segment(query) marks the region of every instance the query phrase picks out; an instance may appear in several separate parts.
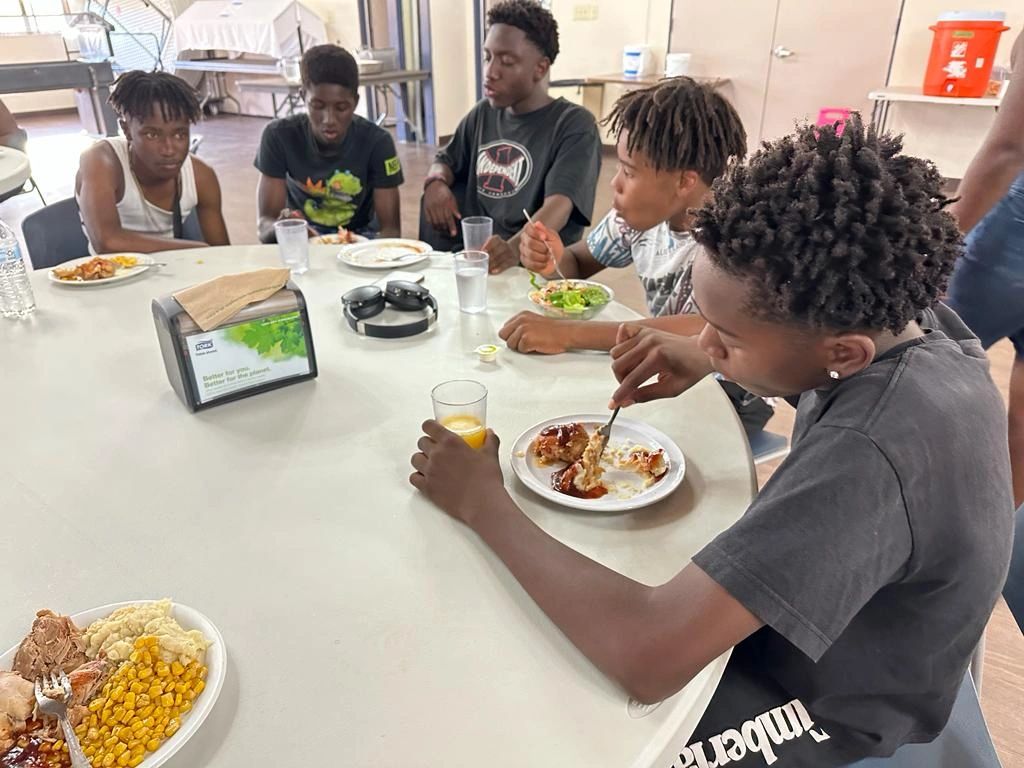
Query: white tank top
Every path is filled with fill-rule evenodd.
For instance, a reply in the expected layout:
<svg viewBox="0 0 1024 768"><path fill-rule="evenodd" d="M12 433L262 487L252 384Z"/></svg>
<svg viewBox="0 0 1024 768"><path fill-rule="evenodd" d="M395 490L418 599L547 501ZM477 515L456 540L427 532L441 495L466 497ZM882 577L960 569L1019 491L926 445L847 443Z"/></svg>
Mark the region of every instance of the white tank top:
<svg viewBox="0 0 1024 768"><path fill-rule="evenodd" d="M114 151L121 165L124 181L124 192L122 198L116 205L121 224L124 229L173 239L173 213L157 206L145 199L143 192L130 167L128 143L126 138L119 136L103 139ZM186 219L197 205L198 201L192 157L190 154L179 173L181 196L180 205L182 220ZM95 251L90 241L90 254L95 255Z"/></svg>

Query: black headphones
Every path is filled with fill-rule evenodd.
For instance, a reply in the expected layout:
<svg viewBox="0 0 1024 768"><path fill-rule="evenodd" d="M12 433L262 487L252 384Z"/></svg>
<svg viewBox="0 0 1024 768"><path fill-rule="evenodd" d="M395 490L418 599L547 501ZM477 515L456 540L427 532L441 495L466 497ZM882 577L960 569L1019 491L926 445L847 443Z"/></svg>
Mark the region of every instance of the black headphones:
<svg viewBox="0 0 1024 768"><path fill-rule="evenodd" d="M351 328L358 333L376 338L401 338L415 335L426 331L436 322L438 313L437 303L428 289L413 282L397 280L388 282L383 290L377 286L369 285L350 290L341 297L345 316ZM383 312L387 304L397 310L408 312L428 310L428 315L415 321L399 325L368 324L367 320Z"/></svg>

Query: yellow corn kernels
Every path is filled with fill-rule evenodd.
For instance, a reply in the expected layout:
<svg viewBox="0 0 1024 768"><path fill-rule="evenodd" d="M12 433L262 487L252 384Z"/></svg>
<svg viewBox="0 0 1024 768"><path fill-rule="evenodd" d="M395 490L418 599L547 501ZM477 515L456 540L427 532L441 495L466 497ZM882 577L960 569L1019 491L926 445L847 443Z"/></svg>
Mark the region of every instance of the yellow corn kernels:
<svg viewBox="0 0 1024 768"><path fill-rule="evenodd" d="M206 667L193 661L186 664L179 661L167 663L160 659L159 640L154 637L138 638L128 660L115 671L102 690L88 705L88 714L75 729L92 768L135 767L143 762L147 753L156 751L166 739L174 735L180 728L180 718L190 711L194 700L205 688ZM66 759L67 745L57 741L52 747L52 760Z"/></svg>

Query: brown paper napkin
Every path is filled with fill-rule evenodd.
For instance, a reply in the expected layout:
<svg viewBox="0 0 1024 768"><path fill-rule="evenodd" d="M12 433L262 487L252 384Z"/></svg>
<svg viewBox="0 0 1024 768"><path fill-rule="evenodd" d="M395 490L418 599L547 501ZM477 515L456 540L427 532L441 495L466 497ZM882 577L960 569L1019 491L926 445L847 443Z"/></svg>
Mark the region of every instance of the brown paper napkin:
<svg viewBox="0 0 1024 768"><path fill-rule="evenodd" d="M247 305L267 299L283 287L289 279L290 270L286 268L267 268L249 272L222 276L177 292L172 295L203 331L209 331L232 317Z"/></svg>

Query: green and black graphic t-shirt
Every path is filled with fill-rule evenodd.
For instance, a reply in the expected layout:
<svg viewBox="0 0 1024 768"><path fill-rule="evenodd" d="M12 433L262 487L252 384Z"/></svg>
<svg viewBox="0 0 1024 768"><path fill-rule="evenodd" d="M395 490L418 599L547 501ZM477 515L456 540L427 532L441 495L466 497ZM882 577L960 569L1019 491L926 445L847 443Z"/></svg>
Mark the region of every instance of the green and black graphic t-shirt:
<svg viewBox="0 0 1024 768"><path fill-rule="evenodd" d="M539 109L523 115L512 114L508 109L496 109L483 99L463 118L449 144L437 154L437 160L450 167L457 181L453 188L466 191L464 198L458 201L462 216L485 215L494 220L494 234L506 239L516 234L525 224L524 208L532 213L540 208L545 198L557 194L568 196L573 204L573 210L560 236L566 246L581 239L584 227L590 224L600 165L601 140L595 120L584 108L560 98Z"/></svg>
<svg viewBox="0 0 1024 768"><path fill-rule="evenodd" d="M386 130L359 116L355 116L342 142L335 147L326 148L314 138L306 113L272 121L265 129L254 166L267 176L286 179L288 207L302 212L313 227L325 233L334 232L340 226L358 232L366 230L374 220L373 189L398 187L405 181L392 137Z"/></svg>

